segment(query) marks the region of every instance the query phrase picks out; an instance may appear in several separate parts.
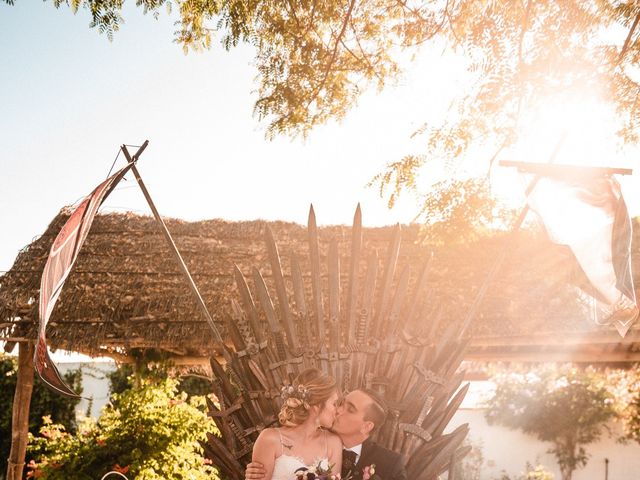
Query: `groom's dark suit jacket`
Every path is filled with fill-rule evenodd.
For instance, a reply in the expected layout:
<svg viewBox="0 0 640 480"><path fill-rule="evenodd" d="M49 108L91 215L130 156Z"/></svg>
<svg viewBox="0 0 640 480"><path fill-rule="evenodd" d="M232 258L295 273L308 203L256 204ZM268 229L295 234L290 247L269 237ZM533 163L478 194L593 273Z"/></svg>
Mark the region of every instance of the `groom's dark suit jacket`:
<svg viewBox="0 0 640 480"><path fill-rule="evenodd" d="M369 439L363 443L360 457L352 473L352 480L361 480L363 471L365 467L375 464L375 474L371 480L379 479L384 480L407 480L405 468L405 461L402 455L379 445ZM343 472L343 479L346 473L347 472Z"/></svg>

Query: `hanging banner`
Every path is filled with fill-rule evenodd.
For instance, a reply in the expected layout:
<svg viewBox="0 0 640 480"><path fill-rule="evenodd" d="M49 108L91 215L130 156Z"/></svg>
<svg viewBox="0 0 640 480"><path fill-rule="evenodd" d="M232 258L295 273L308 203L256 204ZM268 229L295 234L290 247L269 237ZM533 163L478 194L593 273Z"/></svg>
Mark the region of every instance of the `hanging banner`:
<svg viewBox="0 0 640 480"><path fill-rule="evenodd" d="M603 323L612 324L623 337L638 317L639 311L637 306L631 268L631 250L632 226L619 183L611 176L595 176L572 181L566 178L555 178L544 175L528 198L530 206L541 218L552 241L569 246L594 289L594 295L603 313Z"/></svg>
<svg viewBox="0 0 640 480"><path fill-rule="evenodd" d="M39 376L50 389L68 397L80 397L64 383L57 368L51 360L47 349L45 331L55 305L64 284L77 258L79 252L86 238L99 207L131 167L130 163L96 187L75 209L53 242L41 279L39 306L39 327L34 359L34 367Z"/></svg>

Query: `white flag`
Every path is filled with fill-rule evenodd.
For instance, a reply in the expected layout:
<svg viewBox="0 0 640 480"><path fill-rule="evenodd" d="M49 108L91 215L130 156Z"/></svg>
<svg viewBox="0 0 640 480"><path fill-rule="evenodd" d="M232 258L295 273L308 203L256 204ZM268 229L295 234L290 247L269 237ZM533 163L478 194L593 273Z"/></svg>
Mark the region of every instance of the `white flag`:
<svg viewBox="0 0 640 480"><path fill-rule="evenodd" d="M606 313L606 322L613 324L623 338L639 313L636 301L631 268L631 242L632 232L631 221L618 183L612 176L595 176L572 181L566 178L544 176L539 179L528 199L530 206L541 218L552 241L569 246L596 292L596 297Z"/></svg>

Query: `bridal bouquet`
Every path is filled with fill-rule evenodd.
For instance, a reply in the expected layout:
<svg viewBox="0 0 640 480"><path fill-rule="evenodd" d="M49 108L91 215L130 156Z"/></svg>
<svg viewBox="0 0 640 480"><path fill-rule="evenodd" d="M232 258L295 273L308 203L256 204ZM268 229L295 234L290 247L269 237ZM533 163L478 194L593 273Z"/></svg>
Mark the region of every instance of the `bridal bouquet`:
<svg viewBox="0 0 640 480"><path fill-rule="evenodd" d="M341 477L339 473L335 474L332 473L332 469L333 465L329 464L328 459L322 459L316 464L309 467L300 467L295 472L295 480L340 480Z"/></svg>

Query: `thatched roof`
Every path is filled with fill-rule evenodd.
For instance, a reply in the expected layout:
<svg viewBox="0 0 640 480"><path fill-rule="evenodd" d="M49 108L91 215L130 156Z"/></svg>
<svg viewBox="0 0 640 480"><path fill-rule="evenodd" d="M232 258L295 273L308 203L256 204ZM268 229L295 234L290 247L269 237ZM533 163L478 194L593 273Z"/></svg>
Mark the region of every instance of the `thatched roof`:
<svg viewBox="0 0 640 480"><path fill-rule="evenodd" d="M93 354L125 353L128 349L154 347L188 356L206 356L211 353L212 335L153 218L131 214L112 214L97 217L55 309L47 331L50 346ZM469 333L475 338L593 330L593 325L576 302L569 281L580 280L582 274L567 250L550 244L541 237L524 232L509 247L512 251L479 310ZM249 279L252 267L258 267L269 285L270 271L263 236L267 223L272 230L279 248L284 271L289 272L291 251L299 256L303 273L309 271L306 227L292 223L259 221L231 222L216 220L193 222L167 219L167 225L211 312L225 334L224 322L232 299L238 297L233 276L234 262ZM419 227L414 225L402 227L402 244L395 281L404 266L422 264L435 251L428 282L432 292L426 314L442 315L438 329L464 317L499 252L505 248L505 236L501 235L466 245L452 245L433 248L418 243ZM0 278L0 338L11 341L35 337L40 276L53 240L68 217L68 212L62 211L52 222L42 236L21 251L10 271ZM330 238L337 238L340 244L340 265L345 279L349 266L350 227L333 226L319 228L321 261L324 267ZM367 255L379 250L381 264L392 235L392 227L364 228L364 254L360 272L364 276Z"/></svg>

